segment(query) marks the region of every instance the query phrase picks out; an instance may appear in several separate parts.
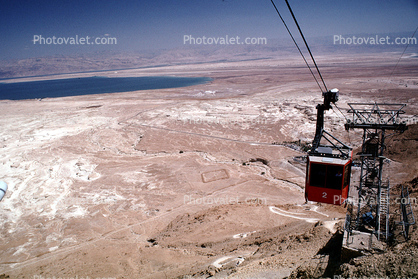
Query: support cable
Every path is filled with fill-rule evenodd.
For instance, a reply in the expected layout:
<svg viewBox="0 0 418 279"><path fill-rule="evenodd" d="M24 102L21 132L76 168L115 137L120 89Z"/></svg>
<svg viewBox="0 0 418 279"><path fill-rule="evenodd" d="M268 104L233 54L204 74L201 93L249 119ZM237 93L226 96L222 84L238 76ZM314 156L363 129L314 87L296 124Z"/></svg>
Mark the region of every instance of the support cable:
<svg viewBox="0 0 418 279"><path fill-rule="evenodd" d="M341 114L342 114L346 121L348 121L348 119L337 105L338 104L334 103L335 106Z"/></svg>
<svg viewBox="0 0 418 279"><path fill-rule="evenodd" d="M301 36L305 44L313 62L318 73L324 85L326 91L328 91L327 87L321 74L311 51L305 38L302 31L294 14L292 10L288 1L289 0L285 0L286 3L293 18Z"/></svg>
<svg viewBox="0 0 418 279"><path fill-rule="evenodd" d="M397 62L390 75L388 79L388 83L389 82L399 63L407 49L410 43L410 40L408 40L408 43L402 53ZM412 38L414 37L418 29L418 25L414 32L412 36L410 37Z"/></svg>
<svg viewBox="0 0 418 279"><path fill-rule="evenodd" d="M273 5L277 13L284 25L286 29L293 41L298 50L304 61L311 73L322 93L323 92L324 92L316 77L304 56L302 52L292 34L290 30L285 22L278 9L273 0L271 0L271 2ZM325 89L327 89L326 86L325 87ZM322 80L322 75L321 78ZM323 84L325 85L325 83ZM316 67L316 64L315 65Z"/></svg>

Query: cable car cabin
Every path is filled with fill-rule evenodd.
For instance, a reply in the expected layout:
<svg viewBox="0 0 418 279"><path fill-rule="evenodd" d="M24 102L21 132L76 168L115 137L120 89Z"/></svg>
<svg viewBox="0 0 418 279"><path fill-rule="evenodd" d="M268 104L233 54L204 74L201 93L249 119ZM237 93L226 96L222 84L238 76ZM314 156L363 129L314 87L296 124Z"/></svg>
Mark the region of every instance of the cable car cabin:
<svg viewBox="0 0 418 279"><path fill-rule="evenodd" d="M321 156L309 155L307 162L305 194L306 200L337 205L341 205L348 197L351 172L352 158L344 159L332 157L323 157Z"/></svg>

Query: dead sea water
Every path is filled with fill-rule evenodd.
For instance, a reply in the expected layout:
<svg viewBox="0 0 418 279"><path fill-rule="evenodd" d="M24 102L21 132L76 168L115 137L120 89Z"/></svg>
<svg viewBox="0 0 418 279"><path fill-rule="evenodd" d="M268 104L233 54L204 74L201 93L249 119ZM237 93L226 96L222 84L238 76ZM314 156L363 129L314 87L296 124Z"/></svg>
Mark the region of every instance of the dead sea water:
<svg viewBox="0 0 418 279"><path fill-rule="evenodd" d="M90 77L33 81L24 82L6 83L0 81L0 99L18 100L27 99L49 98L73 96L96 94L111 93L126 92L142 90L162 89L183 87L207 83L213 79L205 77L184 77L162 76L138 77L101 77L95 76Z"/></svg>

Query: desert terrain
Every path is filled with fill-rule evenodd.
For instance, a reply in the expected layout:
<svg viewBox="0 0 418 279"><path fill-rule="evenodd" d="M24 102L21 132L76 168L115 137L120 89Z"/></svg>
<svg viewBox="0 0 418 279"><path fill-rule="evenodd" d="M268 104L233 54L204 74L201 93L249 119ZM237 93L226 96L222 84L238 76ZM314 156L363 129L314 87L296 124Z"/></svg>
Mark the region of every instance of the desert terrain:
<svg viewBox="0 0 418 279"><path fill-rule="evenodd" d="M344 207L313 203L305 204L304 193L305 166L300 157L306 155L303 147L312 141L315 131L316 105L322 102L321 93L299 56L258 60L191 64L112 71L70 74L16 79L6 82L91 76L123 77L128 76L188 76L213 78L209 83L182 88L16 101L0 100L0 179L8 183L9 189L0 205L0 278L152 278L305 278L341 276L418 276L418 238L415 225L409 242L400 241L385 254L374 255L344 263L338 262L342 228L346 211ZM340 56L316 56L329 89L336 87L341 91L338 107L326 113L325 128L354 148L358 148L362 140L362 131L344 131L347 102L406 103L404 118L411 127L401 138L394 136L389 140L388 162L385 172L393 184L410 183L412 198L418 195L416 183L418 168L417 152L418 70L416 57L404 57L392 75L399 52ZM351 192L355 192L359 171L353 167ZM417 217L417 205L413 204Z"/></svg>

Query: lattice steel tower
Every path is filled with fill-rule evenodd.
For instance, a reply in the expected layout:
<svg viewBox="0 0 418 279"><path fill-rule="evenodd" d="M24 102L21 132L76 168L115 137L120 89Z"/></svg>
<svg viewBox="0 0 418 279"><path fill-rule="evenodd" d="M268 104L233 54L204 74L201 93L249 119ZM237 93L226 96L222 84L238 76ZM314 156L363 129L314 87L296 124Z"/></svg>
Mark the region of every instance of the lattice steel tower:
<svg viewBox="0 0 418 279"><path fill-rule="evenodd" d="M352 119L348 118L345 126L346 130L353 129L363 129L363 138L362 149L359 155L361 160L360 178L360 182L357 187L358 191L358 198L355 202L357 206L357 212L352 214L346 226L346 230L360 230L365 227L374 228L373 232L379 239L383 238L388 241L389 235L389 192L390 188L389 179L384 180L382 175L385 160L384 153L386 147L385 140L387 136L387 131L404 132L407 128L406 123L401 121L400 116L406 112L402 109L407 105L403 104L358 103L349 103L349 108L348 113L352 115Z"/></svg>

